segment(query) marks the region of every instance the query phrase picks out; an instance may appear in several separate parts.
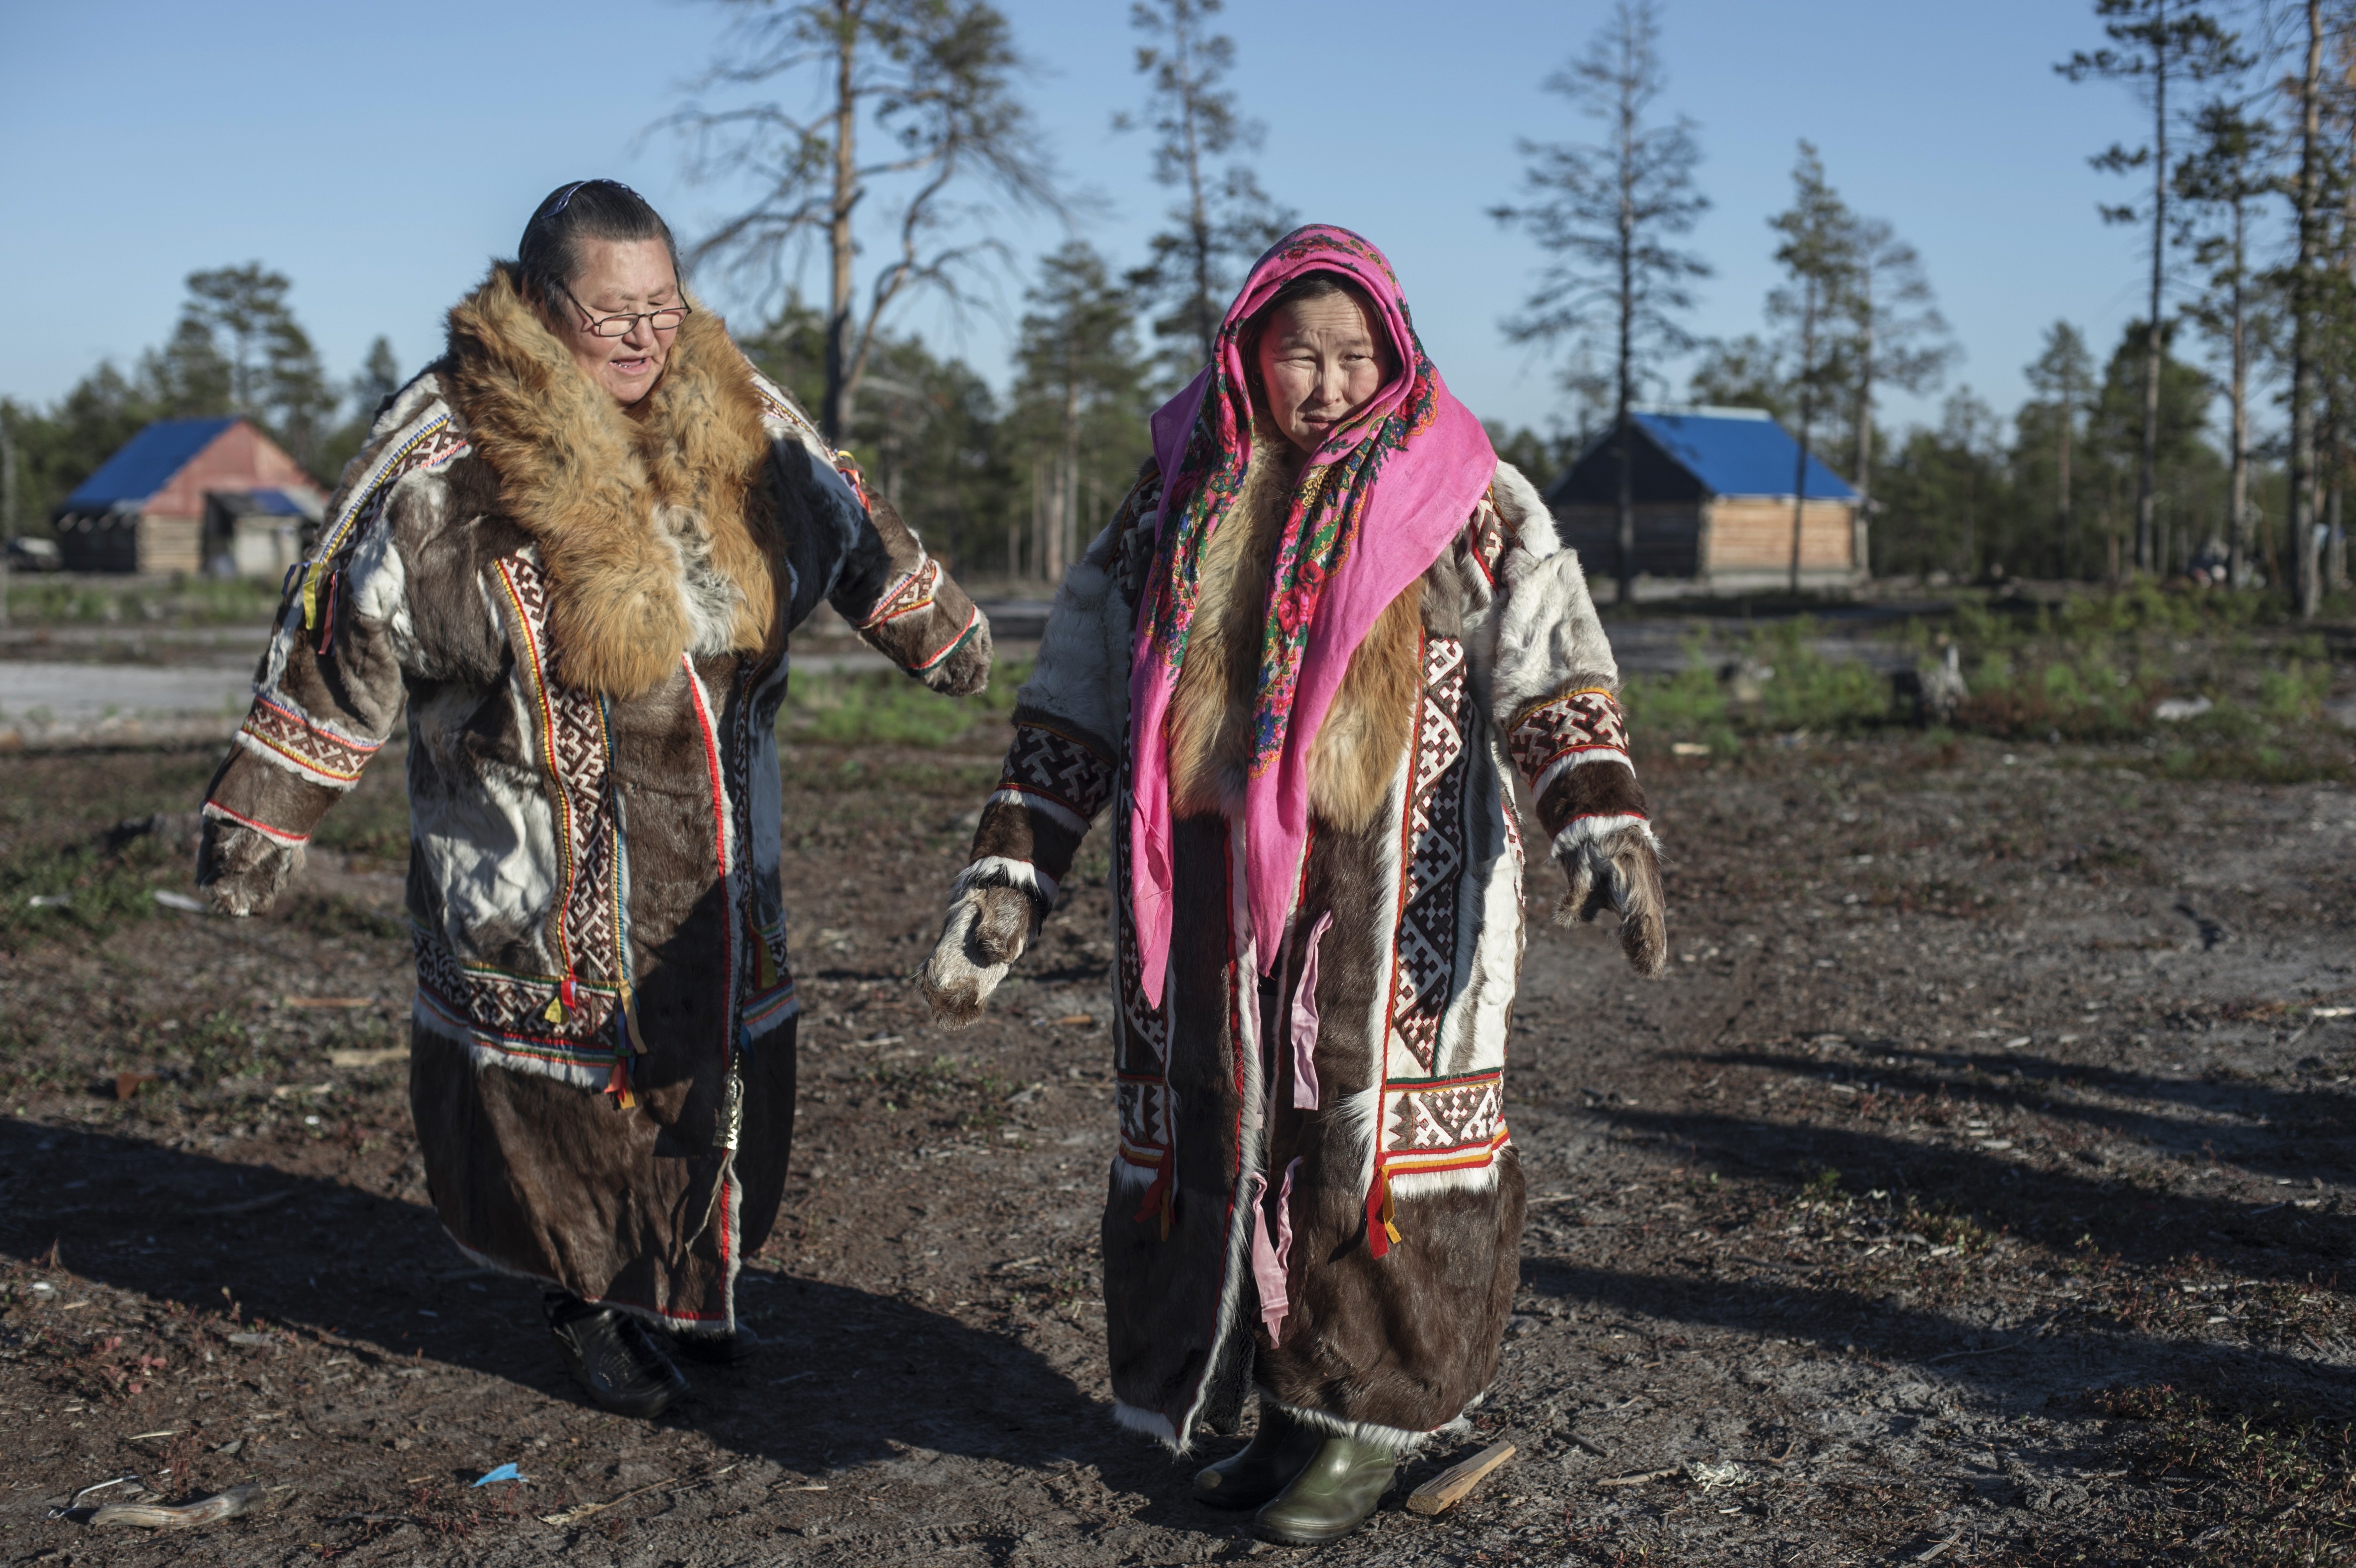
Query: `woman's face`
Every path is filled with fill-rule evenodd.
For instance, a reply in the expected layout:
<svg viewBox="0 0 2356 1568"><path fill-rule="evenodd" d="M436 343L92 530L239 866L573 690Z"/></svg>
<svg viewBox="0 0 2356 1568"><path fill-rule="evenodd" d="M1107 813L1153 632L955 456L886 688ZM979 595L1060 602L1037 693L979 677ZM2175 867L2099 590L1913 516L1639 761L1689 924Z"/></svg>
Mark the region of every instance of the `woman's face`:
<svg viewBox="0 0 2356 1568"><path fill-rule="evenodd" d="M1258 343L1257 366L1274 424L1304 454L1317 450L1337 426L1365 405L1390 377L1392 356L1367 311L1351 293L1344 291L1288 303L1273 314Z"/></svg>
<svg viewBox="0 0 2356 1568"><path fill-rule="evenodd" d="M560 296L549 304L557 331L584 373L626 408L639 402L659 380L677 328L657 329L646 319L634 320L626 336L602 338L590 328L597 318L649 311L681 303L681 293L667 247L658 239L634 240L590 240L580 243L581 268Z"/></svg>

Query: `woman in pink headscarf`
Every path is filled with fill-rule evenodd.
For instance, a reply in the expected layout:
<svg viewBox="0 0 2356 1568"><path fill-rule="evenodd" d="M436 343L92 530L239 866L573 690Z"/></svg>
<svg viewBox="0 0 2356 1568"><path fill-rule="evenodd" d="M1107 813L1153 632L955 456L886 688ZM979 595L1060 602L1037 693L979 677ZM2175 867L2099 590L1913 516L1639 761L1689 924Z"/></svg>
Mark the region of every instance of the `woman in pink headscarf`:
<svg viewBox="0 0 2356 1568"><path fill-rule="evenodd" d="M1615 699L1618 673L1580 571L1527 479L1502 462L1423 353L1386 258L1349 230L1312 225L1264 255L1225 318L1214 362L1153 419L1156 457L1059 591L1033 678L1019 693L1014 739L925 980L942 1016L969 1021L1049 911L1091 819L1113 807L1119 1137L1102 1234L1111 1378L1122 1423L1185 1453L1199 1431L1237 1432L1247 1386L1258 1389L1259 1423L1249 1445L1195 1477L1204 1501L1254 1509L1262 1534L1295 1544L1332 1540L1364 1522L1408 1450L1458 1420L1493 1380L1515 1281L1525 1187L1501 1111L1506 1038L1522 949L1523 858L1508 769L1518 769L1569 884L1565 912L1618 909L1626 955L1641 973L1657 973L1665 944L1654 844Z"/></svg>

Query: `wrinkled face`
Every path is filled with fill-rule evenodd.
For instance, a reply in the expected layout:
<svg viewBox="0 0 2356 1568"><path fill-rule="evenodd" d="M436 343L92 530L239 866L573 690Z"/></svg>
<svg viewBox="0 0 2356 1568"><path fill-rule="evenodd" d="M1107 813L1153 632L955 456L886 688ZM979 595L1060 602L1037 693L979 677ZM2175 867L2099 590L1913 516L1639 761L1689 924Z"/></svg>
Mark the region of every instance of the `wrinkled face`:
<svg viewBox="0 0 2356 1568"><path fill-rule="evenodd" d="M1366 308L1346 291L1285 304L1270 318L1258 343L1257 366L1273 422L1303 454L1315 451L1337 426L1369 402L1394 372L1387 343Z"/></svg>
<svg viewBox="0 0 2356 1568"><path fill-rule="evenodd" d="M599 337L590 328L595 318L648 311L680 303L682 296L668 250L659 239L634 240L584 240L580 244L581 267L564 293L547 303L553 325L584 373L626 408L639 402L659 380L678 328L657 329L648 320L637 320L624 337Z"/></svg>

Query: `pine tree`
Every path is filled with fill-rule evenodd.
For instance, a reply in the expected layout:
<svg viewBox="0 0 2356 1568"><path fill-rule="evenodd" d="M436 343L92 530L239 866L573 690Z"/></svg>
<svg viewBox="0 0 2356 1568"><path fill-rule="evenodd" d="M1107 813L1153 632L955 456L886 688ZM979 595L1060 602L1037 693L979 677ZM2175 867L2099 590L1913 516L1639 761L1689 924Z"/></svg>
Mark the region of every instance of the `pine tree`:
<svg viewBox="0 0 2356 1568"><path fill-rule="evenodd" d="M1044 260L1021 326L1012 421L1032 459L1032 543L1028 562L1045 581L1057 582L1085 538L1083 521L1127 489L1150 445L1145 428L1146 369L1134 333L1135 298L1110 280L1103 259L1085 242L1074 241Z"/></svg>
<svg viewBox="0 0 2356 1568"><path fill-rule="evenodd" d="M1796 595L1801 586L1803 527L1815 417L1841 375L1836 325L1840 316L1850 309L1858 270L1857 221L1828 183L1820 156L1813 144L1803 140L1794 172L1794 206L1770 219L1770 226L1783 238L1773 254L1787 279L1768 296L1768 317L1783 325L1797 406L1798 439L1789 571L1790 590Z"/></svg>
<svg viewBox="0 0 2356 1568"><path fill-rule="evenodd" d="M2195 148L2178 165L2176 183L2179 200L2179 241L2189 245L2206 273L2206 288L2190 310L2191 316L2223 350L2228 367L2225 386L2229 412L2228 578L2235 587L2248 586L2254 567L2254 521L2249 496L2250 453L2249 401L2254 280L2250 261L2250 225L2254 205L2275 189L2270 126L2250 115L2244 102L2220 98L2203 105L2194 119Z"/></svg>
<svg viewBox="0 0 2356 1568"><path fill-rule="evenodd" d="M2072 460L2081 417L2094 389L2094 367L2082 334L2067 320L2057 320L2047 331L2040 357L2025 368L2025 378L2050 414L2054 448L2053 555L2057 575L2071 576L2075 565Z"/></svg>
<svg viewBox="0 0 2356 1568"><path fill-rule="evenodd" d="M2106 222L2149 225L2148 321L2163 321L2171 178L2169 85L2186 86L2244 69L2248 62L2238 51L2237 39L2190 0L2095 0L2095 12L2112 46L2075 54L2054 69L2073 82L2094 79L2126 81L2146 94L2153 115L2151 140L2133 149L2117 143L2090 160L2095 168L2122 176L2148 168L2152 181L2147 208L2131 203L2102 208ZM2147 572L2159 570L2155 507L2160 412L2161 336L2147 334L2140 463L2136 493L2136 564Z"/></svg>
<svg viewBox="0 0 2356 1568"><path fill-rule="evenodd" d="M1143 119L1125 113L1114 117L1117 132L1145 128L1154 133L1153 179L1181 193L1165 229L1150 240L1150 261L1129 275L1130 285L1155 314L1151 322L1175 380L1184 381L1209 361L1226 305L1251 263L1295 224L1295 215L1269 199L1249 166L1238 160L1215 170L1215 161L1238 151L1257 150L1265 133L1260 123L1239 115L1233 92L1219 85L1236 59L1232 37L1209 31L1209 19L1223 10L1223 0L1139 0L1131 8L1131 26L1152 40L1138 48L1135 69L1151 81Z"/></svg>
<svg viewBox="0 0 2356 1568"><path fill-rule="evenodd" d="M1853 485L1858 497L1852 515L1852 560L1859 574L1869 571L1869 521L1872 509L1876 392L1885 386L1920 394L1936 384L1955 355L1916 251L1880 219L1858 219L1848 242L1852 263L1851 284L1843 304L1847 341L1841 347L1849 364L1852 387Z"/></svg>
<svg viewBox="0 0 2356 1568"><path fill-rule="evenodd" d="M1544 87L1602 126L1599 141L1521 142L1529 206L1494 208L1498 221L1523 227L1549 258L1522 315L1504 324L1515 341L1551 343L1604 329L1612 347L1618 595L1623 604L1633 598L1636 570L1631 411L1656 357L1683 352L1693 341L1676 317L1693 304L1687 283L1709 273L1706 261L1669 242L1690 229L1709 206L1692 178L1700 157L1692 121L1648 122L1647 113L1666 86L1658 51L1658 10L1653 0L1621 0L1586 52L1549 77Z"/></svg>
<svg viewBox="0 0 2356 1568"><path fill-rule="evenodd" d="M962 304L972 268L1007 251L978 219L985 210L964 194L991 197L1019 213L1065 214L1052 164L1013 86L1024 66L1003 15L983 0L724 0L742 15L698 89L723 101L717 108L700 99L665 122L691 140L690 175L752 183L759 194L691 248L692 257L720 256L735 270L783 290L808 246L823 249L828 277L819 421L830 441L847 441L861 386L892 309L926 289ZM776 100L726 101L736 90L764 91L782 81L817 98L809 112ZM856 299L858 260L863 250L883 258L869 272L863 317Z"/></svg>

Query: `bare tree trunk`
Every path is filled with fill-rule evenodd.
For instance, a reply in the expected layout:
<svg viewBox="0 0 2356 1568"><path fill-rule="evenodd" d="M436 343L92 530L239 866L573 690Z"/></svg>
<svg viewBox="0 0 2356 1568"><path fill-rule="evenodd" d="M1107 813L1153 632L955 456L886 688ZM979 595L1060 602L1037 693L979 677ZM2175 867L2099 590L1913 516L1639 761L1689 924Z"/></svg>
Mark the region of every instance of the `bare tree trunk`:
<svg viewBox="0 0 2356 1568"><path fill-rule="evenodd" d="M1616 223L1615 261L1618 272L1615 453L1616 475L1615 522L1617 602L1623 606L1633 603L1637 571L1637 547L1633 482L1633 340L1635 307L1635 200L1638 79L1624 68L1620 75L1615 168L1619 197ZM1697 570L1707 571L1707 562L1697 562Z"/></svg>
<svg viewBox="0 0 2356 1568"><path fill-rule="evenodd" d="M1077 476L1079 454L1079 389L1076 375L1067 362L1063 411L1064 439L1056 465L1055 526L1044 575L1050 583L1060 583L1072 549L1077 507Z"/></svg>
<svg viewBox="0 0 2356 1568"><path fill-rule="evenodd" d="M832 183L829 214L830 304L824 350L824 392L820 423L830 443L844 444L852 411L848 363L855 250L852 230L852 210L858 198L855 139L858 105L855 73L859 5L840 3L836 8L836 91Z"/></svg>
<svg viewBox="0 0 2356 1568"><path fill-rule="evenodd" d="M2155 14L2163 32L2155 36L2155 184L2147 335L2143 394L2143 421L2136 515L2136 562L2140 571L2156 571L2156 478L2162 347L2160 316L2163 283L2167 186L2167 50L2165 40L2166 0L2158 0Z"/></svg>
<svg viewBox="0 0 2356 1568"><path fill-rule="evenodd" d="M2249 463L2246 321L2244 272L2245 229L2245 215L2243 201L2237 197L2233 208L2233 274L2230 331L2231 380L2230 391L2231 445L2229 486L2230 532L2227 581L2235 588L2246 587L2250 579L2251 520L2248 496Z"/></svg>
<svg viewBox="0 0 2356 1568"><path fill-rule="evenodd" d="M1870 577L1869 526L1870 514L1873 453L1872 394L1875 377L1872 293L1873 259L1869 252L1858 272L1863 299L1858 319L1861 325L1859 380L1856 422L1856 453L1853 468L1858 498L1852 518L1852 568L1860 584Z"/></svg>
<svg viewBox="0 0 2356 1568"><path fill-rule="evenodd" d="M1789 589L1795 597L1800 591L1804 524L1812 431L1814 379L1816 373L1814 358L1817 301L1815 282L1812 279L1804 283L1802 324L1801 408L1789 570Z"/></svg>
<svg viewBox="0 0 2356 1568"><path fill-rule="evenodd" d="M1195 287L1192 311L1204 362L1208 365L1215 350L1218 323L1211 299L1211 264L1213 243L1202 179L1197 111L1198 88L1193 59L1193 14L1190 7L1176 7L1173 15L1173 34L1177 60L1183 127L1183 154L1189 197L1189 238Z"/></svg>
<svg viewBox="0 0 2356 1568"><path fill-rule="evenodd" d="M2319 606L2320 590L2314 528L2317 511L2316 418L2319 392L2314 336L2314 272L2319 247L2319 223L2321 183L2320 83L2324 33L2320 0L2306 0L2308 45L2302 87L2301 151L2297 187L2297 255L2292 294L2293 327L2293 369L2288 541L2297 607L2302 619L2311 619Z"/></svg>
<svg viewBox="0 0 2356 1568"><path fill-rule="evenodd" d="M2074 431L2075 389L2066 358L2063 362L2062 394L2057 421L2057 577L2066 581L2073 573L2073 525L2072 463Z"/></svg>

